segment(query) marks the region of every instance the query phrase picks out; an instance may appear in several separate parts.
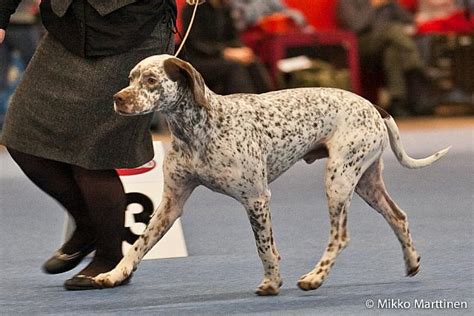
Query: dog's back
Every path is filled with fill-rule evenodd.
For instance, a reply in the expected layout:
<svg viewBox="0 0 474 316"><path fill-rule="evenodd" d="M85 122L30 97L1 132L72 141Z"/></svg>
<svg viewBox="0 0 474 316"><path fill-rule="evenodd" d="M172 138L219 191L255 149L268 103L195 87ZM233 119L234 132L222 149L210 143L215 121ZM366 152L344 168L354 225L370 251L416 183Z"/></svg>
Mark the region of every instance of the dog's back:
<svg viewBox="0 0 474 316"><path fill-rule="evenodd" d="M276 91L262 94L239 94L217 97L213 106L218 114L215 118L216 137L224 137L231 142L236 142L235 147L242 148L250 139L252 143L258 142L259 148L265 156L270 180L274 179L297 161L303 158L308 162L326 156L324 147L326 142L330 140L338 129L347 130L357 130L363 133L367 131L375 132L382 137L386 134L385 127L380 115L374 106L368 101L350 92L338 89L328 88L299 88Z"/></svg>

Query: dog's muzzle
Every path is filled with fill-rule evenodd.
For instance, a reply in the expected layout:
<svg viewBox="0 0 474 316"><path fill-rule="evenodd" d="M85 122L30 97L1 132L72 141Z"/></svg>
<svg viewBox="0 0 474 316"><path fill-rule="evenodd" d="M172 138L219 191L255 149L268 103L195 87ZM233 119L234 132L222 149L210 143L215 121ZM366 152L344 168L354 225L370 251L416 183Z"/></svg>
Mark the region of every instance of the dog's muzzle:
<svg viewBox="0 0 474 316"><path fill-rule="evenodd" d="M125 89L113 95L114 103L114 109L118 114L126 116L130 116L143 115L151 113L157 110L157 105L150 107L143 104L142 103L134 92L126 89Z"/></svg>
<svg viewBox="0 0 474 316"><path fill-rule="evenodd" d="M130 104L131 99L130 94L123 92L117 92L113 97L114 101L114 105L115 111L121 114L130 114L129 109L130 111Z"/></svg>
<svg viewBox="0 0 474 316"><path fill-rule="evenodd" d="M132 92L130 92L126 90L122 90L114 95L113 97L114 101L114 110L121 115L128 116L139 115L144 114L146 114L140 111L137 111L136 106L135 104L136 100Z"/></svg>

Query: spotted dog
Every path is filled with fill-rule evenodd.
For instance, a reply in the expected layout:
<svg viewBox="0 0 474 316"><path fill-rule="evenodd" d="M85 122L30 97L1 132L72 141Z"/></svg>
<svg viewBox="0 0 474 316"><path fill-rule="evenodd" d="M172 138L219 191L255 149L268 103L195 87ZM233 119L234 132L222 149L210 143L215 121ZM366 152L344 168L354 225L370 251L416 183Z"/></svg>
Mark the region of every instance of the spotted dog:
<svg viewBox="0 0 474 316"><path fill-rule="evenodd" d="M384 217L395 233L402 246L407 276L414 276L419 271L420 257L414 247L405 212L394 202L386 191L382 177L382 153L389 143L399 162L407 168L420 168L431 164L446 154L449 148L423 159L411 159L402 147L398 129L392 117L366 100L350 92L329 88L304 88L278 91L257 95L253 94L217 95L207 88L200 74L188 63L168 55L160 55L147 58L134 67L130 74L130 85L115 95L115 110L122 115L137 115L157 111L165 115L171 132L172 148L167 154L164 165L164 191L161 203L154 213L143 234L115 268L94 278L97 287L113 287L128 279L142 258L163 236L182 213L184 204L194 189L201 185L234 198L244 206L252 227L258 252L264 268L263 280L256 290L257 295L277 295L282 284L279 268L280 257L273 237L269 204L271 195L269 184L298 161L302 159L309 164L320 158L327 158L325 185L330 217L330 239L322 257L313 269L299 279L298 286L305 291L318 288L327 277L338 255L348 245L347 214L354 191L374 209Z"/></svg>

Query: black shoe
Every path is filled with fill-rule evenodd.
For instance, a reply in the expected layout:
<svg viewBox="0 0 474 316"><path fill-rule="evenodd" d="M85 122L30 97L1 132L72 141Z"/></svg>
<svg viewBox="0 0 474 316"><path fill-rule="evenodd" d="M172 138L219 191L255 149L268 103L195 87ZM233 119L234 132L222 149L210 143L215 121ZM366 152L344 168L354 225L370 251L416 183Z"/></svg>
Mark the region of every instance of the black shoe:
<svg viewBox="0 0 474 316"><path fill-rule="evenodd" d="M62 249L58 250L55 254L44 263L42 267L43 271L49 274L57 274L61 273L66 272L74 268L90 253L95 250L95 242L88 245L76 252L72 254L67 254L62 251Z"/></svg>
<svg viewBox="0 0 474 316"><path fill-rule="evenodd" d="M88 290L100 289L105 288L95 283L93 279L93 276L88 276L80 274L78 274L69 279L65 281L64 286L66 290L76 291L79 290ZM129 284L133 275L133 273L132 273L124 280L119 284L115 285L118 286L125 285Z"/></svg>

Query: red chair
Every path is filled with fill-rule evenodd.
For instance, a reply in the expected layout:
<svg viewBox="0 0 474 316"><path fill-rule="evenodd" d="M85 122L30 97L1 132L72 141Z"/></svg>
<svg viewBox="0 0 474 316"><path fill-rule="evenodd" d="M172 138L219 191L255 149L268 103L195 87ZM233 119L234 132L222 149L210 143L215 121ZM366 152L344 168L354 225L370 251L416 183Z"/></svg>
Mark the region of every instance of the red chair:
<svg viewBox="0 0 474 316"><path fill-rule="evenodd" d="M351 32L339 31L331 31L329 32L294 32L278 34L278 33L271 34L258 38L257 40L244 36L243 40L253 49L260 58L269 68L270 75L274 78L275 82L279 71L277 65L278 61L285 58L287 54L287 50L294 47L309 46L317 47L323 45L329 45L333 46L340 45L344 47L346 51L346 56L348 67L350 71L350 78L352 91L359 94L361 93L359 68L359 60L357 46L357 40Z"/></svg>
<svg viewBox="0 0 474 316"><path fill-rule="evenodd" d="M316 33L310 34L298 33L275 36L268 39L267 50L268 57L265 61L271 65L270 70L273 75L276 71L276 63L279 59L284 58L288 48L300 45L311 45L320 46L324 45L341 46L345 49L347 66L349 70L352 90L356 93L361 94L359 57L358 50L358 44L356 36L351 32L341 30L337 25L336 12L336 0L286 0L285 2L288 6L299 10L303 12L308 22L316 29Z"/></svg>
<svg viewBox="0 0 474 316"><path fill-rule="evenodd" d="M337 0L283 0L287 5L291 7L299 10L303 12L309 23L313 26L319 31L333 31L339 29L336 17L336 8Z"/></svg>

